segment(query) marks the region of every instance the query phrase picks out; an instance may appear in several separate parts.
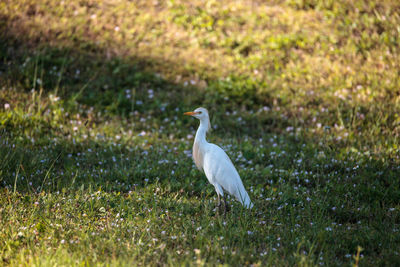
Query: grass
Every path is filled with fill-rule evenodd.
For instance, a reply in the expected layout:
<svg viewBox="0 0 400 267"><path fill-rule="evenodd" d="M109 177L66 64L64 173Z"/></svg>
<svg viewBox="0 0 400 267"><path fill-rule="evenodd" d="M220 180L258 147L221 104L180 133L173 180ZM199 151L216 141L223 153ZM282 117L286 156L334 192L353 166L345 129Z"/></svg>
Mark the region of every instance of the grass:
<svg viewBox="0 0 400 267"><path fill-rule="evenodd" d="M0 3L0 259L5 266L199 265L308 266L394 266L400 264L400 208L399 167L400 101L399 4L395 1L190 1L50 1L15 0ZM232 210L225 217L217 213L215 190L195 167L191 158L191 147L198 122L181 114L202 105L210 110L213 130L207 138L225 149L236 166L255 206L251 211L244 210L234 199L228 200Z"/></svg>

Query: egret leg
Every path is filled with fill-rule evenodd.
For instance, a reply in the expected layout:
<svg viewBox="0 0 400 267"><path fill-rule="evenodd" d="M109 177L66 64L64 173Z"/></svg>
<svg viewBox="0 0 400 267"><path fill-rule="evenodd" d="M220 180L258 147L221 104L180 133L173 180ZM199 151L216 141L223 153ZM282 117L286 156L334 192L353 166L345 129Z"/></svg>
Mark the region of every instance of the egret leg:
<svg viewBox="0 0 400 267"><path fill-rule="evenodd" d="M229 209L226 199L226 193L224 196L224 213L225 215L227 211L228 213Z"/></svg>
<svg viewBox="0 0 400 267"><path fill-rule="evenodd" d="M223 190L219 184L214 184L215 188L218 198L218 209L220 214L221 205L222 207L221 198L220 200L221 195L224 196L223 191Z"/></svg>
<svg viewBox="0 0 400 267"><path fill-rule="evenodd" d="M220 196L217 192L217 203L218 213L220 213L221 206L222 204L220 197Z"/></svg>

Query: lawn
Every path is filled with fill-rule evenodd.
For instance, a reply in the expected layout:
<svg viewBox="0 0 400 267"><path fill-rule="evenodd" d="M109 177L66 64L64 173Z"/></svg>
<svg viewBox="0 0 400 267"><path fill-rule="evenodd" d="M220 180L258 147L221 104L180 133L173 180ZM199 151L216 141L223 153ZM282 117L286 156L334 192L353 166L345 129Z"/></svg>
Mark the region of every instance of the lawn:
<svg viewBox="0 0 400 267"><path fill-rule="evenodd" d="M400 2L393 0L374 1L360 0L183 1L104 1L4 0L0 5L0 266L106 266L189 265L316 266L400 266ZM218 213L216 192L192 161L191 152L198 121L182 114L202 106L210 111L212 128L207 140L222 147L232 159L254 204L254 209L246 210L234 199L227 199L231 210L225 215Z"/></svg>

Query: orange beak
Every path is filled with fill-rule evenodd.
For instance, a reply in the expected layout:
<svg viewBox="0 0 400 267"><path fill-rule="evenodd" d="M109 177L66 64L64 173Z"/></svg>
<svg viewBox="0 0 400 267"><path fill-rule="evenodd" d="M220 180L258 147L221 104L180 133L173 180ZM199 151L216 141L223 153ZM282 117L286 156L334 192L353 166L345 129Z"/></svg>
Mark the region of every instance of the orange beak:
<svg viewBox="0 0 400 267"><path fill-rule="evenodd" d="M199 113L195 112L185 112L184 115L192 116Z"/></svg>

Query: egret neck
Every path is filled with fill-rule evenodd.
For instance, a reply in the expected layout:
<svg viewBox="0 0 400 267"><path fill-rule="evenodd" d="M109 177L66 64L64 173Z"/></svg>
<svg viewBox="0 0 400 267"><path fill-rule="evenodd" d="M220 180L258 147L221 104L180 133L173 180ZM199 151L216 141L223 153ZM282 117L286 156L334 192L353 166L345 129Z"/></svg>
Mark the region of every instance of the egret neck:
<svg viewBox="0 0 400 267"><path fill-rule="evenodd" d="M201 118L203 119L200 119L200 124L195 136L195 138L193 146L193 156L195 164L199 170L203 170L203 159L204 151L202 151L208 143L206 139L206 133L210 128L210 124L209 119L205 118Z"/></svg>
<svg viewBox="0 0 400 267"><path fill-rule="evenodd" d="M209 122L206 118L204 118L200 120L200 124L195 136L195 142L200 144L201 143L207 143L206 138L206 134L210 127Z"/></svg>

